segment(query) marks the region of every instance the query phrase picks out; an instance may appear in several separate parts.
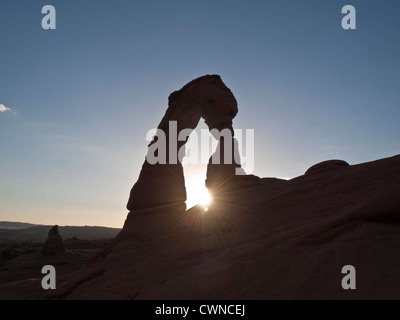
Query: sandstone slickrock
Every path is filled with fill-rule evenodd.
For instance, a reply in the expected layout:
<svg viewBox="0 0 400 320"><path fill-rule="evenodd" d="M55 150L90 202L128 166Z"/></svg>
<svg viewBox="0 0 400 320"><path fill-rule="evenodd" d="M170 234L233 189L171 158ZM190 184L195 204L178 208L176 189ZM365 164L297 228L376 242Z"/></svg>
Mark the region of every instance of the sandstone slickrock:
<svg viewBox="0 0 400 320"><path fill-rule="evenodd" d="M225 201L206 213L194 208L167 224L145 215L138 216L135 233L114 246L74 278L58 287L55 293L57 298L76 299L400 299L400 278L398 274L400 260L400 155L394 157L357 165L344 166L339 170L318 171L286 181L272 179L229 193L233 202ZM340 284L344 276L341 272L343 265L352 265L356 268L357 290L344 290Z"/></svg>
<svg viewBox="0 0 400 320"><path fill-rule="evenodd" d="M314 173L316 172L320 172L324 170L327 170L336 169L340 167L344 167L349 165L346 161L340 160L327 160L329 161L324 161L314 165L308 169L305 173L306 174Z"/></svg>
<svg viewBox="0 0 400 320"><path fill-rule="evenodd" d="M51 228L48 234L48 237L45 242L41 250L42 253L46 255L55 255L66 250L64 242L62 238L59 233L57 224L55 226Z"/></svg>

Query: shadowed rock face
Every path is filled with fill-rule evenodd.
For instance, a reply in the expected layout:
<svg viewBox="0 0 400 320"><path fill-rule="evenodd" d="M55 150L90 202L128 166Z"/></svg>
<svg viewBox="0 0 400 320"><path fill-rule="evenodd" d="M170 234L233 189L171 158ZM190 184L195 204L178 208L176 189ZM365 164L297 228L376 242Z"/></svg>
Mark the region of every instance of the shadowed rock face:
<svg viewBox="0 0 400 320"><path fill-rule="evenodd" d="M236 174L244 174L244 170L241 169L240 158L238 151L236 139L221 137L216 137L219 141L215 153L210 157L207 169L206 187L210 190L214 200L218 199L222 195L231 189L237 188L236 180L239 176ZM230 143L230 149L226 152L225 146ZM218 161L213 161L214 156L217 156Z"/></svg>
<svg viewBox="0 0 400 320"><path fill-rule="evenodd" d="M327 160L329 161L324 161L314 165L308 169L305 173L306 174L312 174L317 172L319 173L323 171L334 169L342 167L349 166L349 165L346 161L340 160Z"/></svg>
<svg viewBox="0 0 400 320"><path fill-rule="evenodd" d="M48 237L45 242L41 250L41 252L45 255L54 255L60 252L66 251L65 245L63 240L59 233L57 224L55 226L51 228L48 234Z"/></svg>
<svg viewBox="0 0 400 320"><path fill-rule="evenodd" d="M247 176L240 183L247 187L232 192L229 199L210 209L206 214L195 207L175 219L169 214L149 215L138 215L130 227L134 232L108 249L95 261L68 282L57 284L57 289L50 292L55 298L74 299L201 299L243 299L247 300L286 299L400 299L400 199L398 195L400 188L400 155L394 157L357 165L339 166L332 170L317 171L287 181L278 179ZM341 272L344 265L353 265L356 270L357 290L344 290L341 285L344 276Z"/></svg>
<svg viewBox="0 0 400 320"><path fill-rule="evenodd" d="M180 159L175 163L171 162L169 157L170 151L176 153L177 159L179 150L187 141L178 141L174 132L170 132L170 121L176 121L178 133L185 129L194 130L202 116L210 129L216 129L220 131L227 129L233 133L232 121L238 111L237 102L230 89L226 87L219 75L206 75L190 82L181 89L172 93L169 97L169 106L158 128L166 134L167 150L166 164L150 164L146 159L144 163L138 180L131 190L130 197L126 208L132 212L147 211L157 211L182 212L186 210L186 194L183 170ZM224 179L229 175L234 175L237 165L231 165L224 169ZM159 138L155 136L149 147L158 142ZM172 149L171 141L177 144L176 150Z"/></svg>

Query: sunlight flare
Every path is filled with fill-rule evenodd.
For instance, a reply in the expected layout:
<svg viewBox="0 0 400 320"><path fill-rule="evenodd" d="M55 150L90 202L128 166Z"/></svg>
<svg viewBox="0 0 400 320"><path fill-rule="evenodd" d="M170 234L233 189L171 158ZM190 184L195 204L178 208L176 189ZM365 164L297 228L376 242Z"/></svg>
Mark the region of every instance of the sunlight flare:
<svg viewBox="0 0 400 320"><path fill-rule="evenodd" d="M199 205L203 207L205 211L207 211L212 201L212 198L208 191L208 190L205 186L205 179L204 174L200 175L189 176L186 180L187 201L186 202L188 208L195 206L195 205Z"/></svg>
<svg viewBox="0 0 400 320"><path fill-rule="evenodd" d="M204 190L202 190L198 197L198 204L199 204L205 208L209 206L211 202L211 196L208 191L209 190L202 191Z"/></svg>

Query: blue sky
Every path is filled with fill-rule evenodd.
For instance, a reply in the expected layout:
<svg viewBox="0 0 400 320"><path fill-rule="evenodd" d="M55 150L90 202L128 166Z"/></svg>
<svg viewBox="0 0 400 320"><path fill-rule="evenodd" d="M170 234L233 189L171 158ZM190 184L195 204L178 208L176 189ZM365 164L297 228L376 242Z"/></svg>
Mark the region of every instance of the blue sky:
<svg viewBox="0 0 400 320"><path fill-rule="evenodd" d="M234 128L255 130L255 174L264 177L279 177L290 178L303 174L312 164L329 159L342 159L354 164L400 154L400 60L400 4L399 0L371 1L308 0L258 1L176 1L86 0L76 1L0 0L0 104L10 109L0 113L0 220L7 220L66 225L100 225L121 227L127 214L125 207L131 187L137 178L146 152L146 132L158 125L167 107L168 95L193 79L206 74L219 74L238 100L239 112L234 121ZM352 4L357 11L357 29L344 31L341 26L341 7ZM41 8L48 3L56 8L57 29L44 31L41 27ZM185 167L187 185L205 175L205 165Z"/></svg>

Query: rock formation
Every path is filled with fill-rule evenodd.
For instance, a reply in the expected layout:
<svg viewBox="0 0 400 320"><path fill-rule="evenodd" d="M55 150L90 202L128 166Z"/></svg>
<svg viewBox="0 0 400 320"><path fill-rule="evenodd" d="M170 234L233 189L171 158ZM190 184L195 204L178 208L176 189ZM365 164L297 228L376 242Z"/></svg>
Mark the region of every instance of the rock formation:
<svg viewBox="0 0 400 320"><path fill-rule="evenodd" d="M186 195L181 162L155 165L145 162L138 180L132 189L128 205L129 213L123 229L108 248L74 278L60 284L52 294L52 298L77 299L229 299L256 300L275 299L400 299L400 279L397 275L400 264L400 160L399 156L357 165L349 165L343 160L325 161L309 168L305 174L287 181L273 178L260 178L252 175L232 176L233 172L240 167L237 163L215 165L209 162L206 185L215 192L227 190L217 206L212 206L206 214L195 207L185 212ZM210 129L232 130L232 120L237 112L236 100L218 76L206 76L194 80L169 96L169 107L159 126L168 136L167 141L175 136L169 130L169 120L177 121L178 130L185 128L194 129L202 116ZM357 290L345 290L342 286L342 267L352 265L356 271ZM231 141L218 137L221 151ZM178 150L187 141L177 141ZM149 147L158 141L156 136Z"/></svg>
<svg viewBox="0 0 400 320"><path fill-rule="evenodd" d="M218 141L217 147L214 153L210 158L207 168L207 172L206 187L210 190L215 200L220 195L236 187L234 179L239 174L238 170L242 171L241 174L245 172L241 169L240 164L235 161L240 162L237 146L237 141L231 136L223 137L225 136L213 135Z"/></svg>
<svg viewBox="0 0 400 320"><path fill-rule="evenodd" d="M212 209L205 214L193 208L179 219L173 221L168 225L157 219L146 221L138 216L137 234L121 241L73 280L59 286L55 292L57 298L78 299L280 299L400 299L400 278L398 274L400 263L400 199L398 195L400 188L400 155L394 157L357 165L337 166L334 170L316 171L287 181L275 179L263 179L245 188L230 193L231 201L227 201L216 210ZM340 284L344 276L341 272L344 265L353 265L356 270L357 290L344 290ZM157 232L147 231L153 225L158 225Z"/></svg>
<svg viewBox="0 0 400 320"><path fill-rule="evenodd" d="M59 233L57 224L55 226L51 228L48 234L48 237L45 242L42 248L41 247L41 252L45 255L56 255L57 253L66 251L66 248L63 240Z"/></svg>
<svg viewBox="0 0 400 320"><path fill-rule="evenodd" d="M310 167L305 173L306 174L314 173L318 172L319 173L323 171L334 169L345 166L346 166L350 165L345 161L341 160L327 160L329 161L324 161Z"/></svg>
<svg viewBox="0 0 400 320"><path fill-rule="evenodd" d="M193 130L197 125L201 117L205 120L212 134L226 129L233 136L232 120L238 112L236 100L231 91L227 88L218 75L206 75L190 82L181 89L172 93L169 97L169 106L158 127L166 135L166 164L151 164L146 157L139 178L131 190L127 208L131 212L128 219L135 213L146 212L184 212L186 208L186 194L183 170L178 153L187 140L178 141L176 132L171 132L170 121L176 121L178 133L185 129ZM232 164L228 165L218 166L218 170L212 170L207 174L210 187L217 184L216 179L226 180L228 176L234 176L236 167L241 165ZM149 145L149 151L153 144L158 143L160 138L157 134ZM224 146L224 137L218 143ZM219 178L216 171L224 173ZM216 139L220 139L219 135L215 135ZM178 161L171 161L171 159L178 159ZM233 144L232 138L229 143Z"/></svg>

